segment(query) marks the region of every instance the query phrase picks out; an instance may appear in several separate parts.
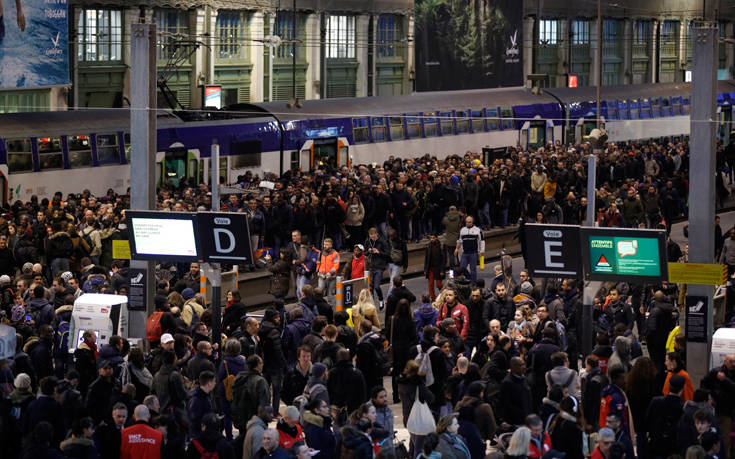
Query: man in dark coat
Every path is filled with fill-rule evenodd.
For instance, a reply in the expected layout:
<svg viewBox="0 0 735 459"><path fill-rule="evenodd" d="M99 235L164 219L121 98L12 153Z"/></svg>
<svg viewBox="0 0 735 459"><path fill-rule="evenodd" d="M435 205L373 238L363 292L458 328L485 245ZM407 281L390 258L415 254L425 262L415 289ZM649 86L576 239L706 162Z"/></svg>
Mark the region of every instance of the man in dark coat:
<svg viewBox="0 0 735 459"><path fill-rule="evenodd" d="M488 324L491 319L495 318L499 320L501 324L501 330L506 330L515 313L515 307L512 301L509 297L505 284L499 282L495 287L494 291L495 295L491 301L488 311L492 311L492 317L486 317Z"/></svg>
<svg viewBox="0 0 735 459"><path fill-rule="evenodd" d="M93 420L98 424L109 417L111 412L111 403L120 393L120 385L118 381L113 378L114 370L112 364L106 360L100 360L98 363L98 377L89 387L86 399L86 405Z"/></svg>
<svg viewBox="0 0 735 459"><path fill-rule="evenodd" d="M113 406L111 420L107 419L95 429L93 438L98 452L101 459L118 459L120 456L121 436L121 432L125 427L128 416L128 410L124 403L117 403Z"/></svg>
<svg viewBox="0 0 735 459"><path fill-rule="evenodd" d="M470 301L466 302L469 316L469 330L467 338L465 341L466 347L466 355L470 356L473 348L478 345L482 337L486 336L488 329L489 320L496 318L490 315L493 313L488 312L490 305L482 298L482 290L478 287L474 287L471 292Z"/></svg>
<svg viewBox="0 0 735 459"><path fill-rule="evenodd" d="M677 375L670 377L669 386L670 394L654 397L649 404L646 416L646 428L649 434L649 440L647 456L652 457L667 457L677 452L676 441L677 424L683 413L684 402L681 398L681 394L684 388L685 380L682 376Z"/></svg>
<svg viewBox="0 0 735 459"><path fill-rule="evenodd" d="M532 413L532 400L531 391L526 381L525 374L525 365L522 359L518 357L512 357L510 364L510 372L502 381L500 387L500 411L496 414L504 426L513 425L520 425L524 423L527 416Z"/></svg>
<svg viewBox="0 0 735 459"><path fill-rule="evenodd" d="M716 414L721 432L723 436L725 451L729 451L730 443L730 436L732 429L732 421L735 410L735 354L730 354L725 357L724 364L711 370L701 382L701 387L710 391L711 395L715 402Z"/></svg>
<svg viewBox="0 0 735 459"><path fill-rule="evenodd" d="M211 343L207 341L198 341L196 348L197 353L194 357L190 359L187 365L187 370L188 378L193 381L198 381L200 374L204 371L216 372L214 364L211 359L213 351Z"/></svg>
<svg viewBox="0 0 735 459"><path fill-rule="evenodd" d="M546 372L550 371L553 367L551 360L551 355L561 350L556 343L557 330L551 327L545 327L542 333L542 340L534 345L528 354L527 359L529 369L532 375L532 386L534 406L539 406L547 391L545 380Z"/></svg>
<svg viewBox="0 0 735 459"><path fill-rule="evenodd" d="M280 399L280 390L284 371L286 367L286 361L282 347L281 334L279 329L280 321L280 316L276 310L272 308L267 308L260 326L259 335L260 341L263 351L263 359L264 361L263 374L273 387L272 393L273 401L272 406L279 407Z"/></svg>
<svg viewBox="0 0 735 459"><path fill-rule="evenodd" d="M52 349L53 351L53 328L49 325L44 325L40 327L39 335L39 339L36 344L29 348L29 355L35 370L38 378L40 379L54 374Z"/></svg>
<svg viewBox="0 0 735 459"><path fill-rule="evenodd" d="M335 367L330 370L327 381L328 390L330 403L340 408L346 407L348 412L352 412L368 399L365 380L361 372L353 367L349 349L340 349L337 353L337 361Z"/></svg>
<svg viewBox="0 0 735 459"><path fill-rule="evenodd" d="M198 386L193 392L188 404L188 415L190 436L195 436L201 432L201 422L205 415L214 412L212 406L210 393L213 391L217 383L214 372L205 370L198 375Z"/></svg>
<svg viewBox="0 0 735 459"><path fill-rule="evenodd" d="M666 352L666 344L670 331L675 327L674 308L663 292L659 290L654 293L652 309L646 323L646 335L649 354L659 374L664 374L664 364Z"/></svg>
<svg viewBox="0 0 735 459"><path fill-rule="evenodd" d="M392 323L391 319L395 313L398 303L402 299L406 299L410 304L416 301L416 297L405 285L402 276L399 275L393 278L393 288L387 299L386 304L385 322L386 334L387 338L391 336L391 331Z"/></svg>
<svg viewBox="0 0 735 459"><path fill-rule="evenodd" d="M31 432L35 426L44 421L50 423L54 428L54 434L51 446L56 447L65 437L64 417L61 405L54 398L57 379L53 376L47 376L40 381L40 387L41 395L35 400L30 403L27 407L23 421L23 432Z"/></svg>

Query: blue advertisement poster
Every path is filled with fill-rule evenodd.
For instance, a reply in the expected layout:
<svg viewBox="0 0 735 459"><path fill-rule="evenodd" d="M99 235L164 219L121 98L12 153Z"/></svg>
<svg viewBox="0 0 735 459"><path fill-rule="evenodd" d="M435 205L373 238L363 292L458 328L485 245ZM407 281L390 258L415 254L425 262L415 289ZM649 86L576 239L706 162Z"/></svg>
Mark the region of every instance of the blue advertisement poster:
<svg viewBox="0 0 735 459"><path fill-rule="evenodd" d="M68 21L67 0L0 0L0 88L26 88L69 84Z"/></svg>

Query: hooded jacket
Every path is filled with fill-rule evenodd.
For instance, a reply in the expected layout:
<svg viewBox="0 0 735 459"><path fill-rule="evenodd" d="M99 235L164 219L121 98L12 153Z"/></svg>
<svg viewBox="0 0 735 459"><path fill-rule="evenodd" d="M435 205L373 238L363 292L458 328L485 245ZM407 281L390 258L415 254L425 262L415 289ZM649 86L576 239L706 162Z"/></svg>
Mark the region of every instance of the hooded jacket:
<svg viewBox="0 0 735 459"><path fill-rule="evenodd" d="M420 339L422 338L422 331L425 326L430 325L435 325L439 311L430 303L423 304L413 312L414 321L416 325L416 331Z"/></svg>
<svg viewBox="0 0 735 459"><path fill-rule="evenodd" d="M243 445L243 458L250 458L255 457L255 453L262 447L262 438L265 431L268 427L264 420L254 414L251 419L248 421L246 431L247 433Z"/></svg>
<svg viewBox="0 0 735 459"><path fill-rule="evenodd" d="M335 437L331 429L332 423L331 418L322 416L309 411L305 411L302 417L303 431L307 444L312 448L321 451L314 457L318 459L331 459L335 457L335 450L336 442Z"/></svg>

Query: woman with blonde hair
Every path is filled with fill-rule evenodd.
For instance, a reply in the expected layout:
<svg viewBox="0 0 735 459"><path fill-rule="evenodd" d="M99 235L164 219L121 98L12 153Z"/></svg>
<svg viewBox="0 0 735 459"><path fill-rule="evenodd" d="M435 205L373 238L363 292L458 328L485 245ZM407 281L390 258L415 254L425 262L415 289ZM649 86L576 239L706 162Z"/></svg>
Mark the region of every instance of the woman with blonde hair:
<svg viewBox="0 0 735 459"><path fill-rule="evenodd" d="M353 326L359 338L364 334L361 332L360 325L363 319L367 319L371 322L373 326L380 328L380 322L378 317L377 310L373 302L371 293L369 289L365 288L360 291L357 304L351 308Z"/></svg>
<svg viewBox="0 0 735 459"><path fill-rule="evenodd" d="M524 459L528 457L531 437L531 430L527 427L524 426L519 428L512 434L505 454L504 459Z"/></svg>
<svg viewBox="0 0 735 459"><path fill-rule="evenodd" d="M436 310L440 310L446 301L446 300L445 296L448 289L447 286L440 291L432 305Z"/></svg>

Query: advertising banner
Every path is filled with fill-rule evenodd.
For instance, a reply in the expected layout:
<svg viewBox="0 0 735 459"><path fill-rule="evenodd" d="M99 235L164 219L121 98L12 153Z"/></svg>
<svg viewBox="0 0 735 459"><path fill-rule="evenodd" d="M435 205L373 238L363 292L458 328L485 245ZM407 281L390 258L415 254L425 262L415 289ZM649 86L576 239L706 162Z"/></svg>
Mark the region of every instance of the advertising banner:
<svg viewBox="0 0 735 459"><path fill-rule="evenodd" d="M418 91L455 90L515 86L523 85L522 53L523 47L523 2L516 0L473 1L469 0L415 0L415 19L416 83Z"/></svg>
<svg viewBox="0 0 735 459"><path fill-rule="evenodd" d="M67 0L0 0L0 89L38 87L69 84L68 25L68 10Z"/></svg>

